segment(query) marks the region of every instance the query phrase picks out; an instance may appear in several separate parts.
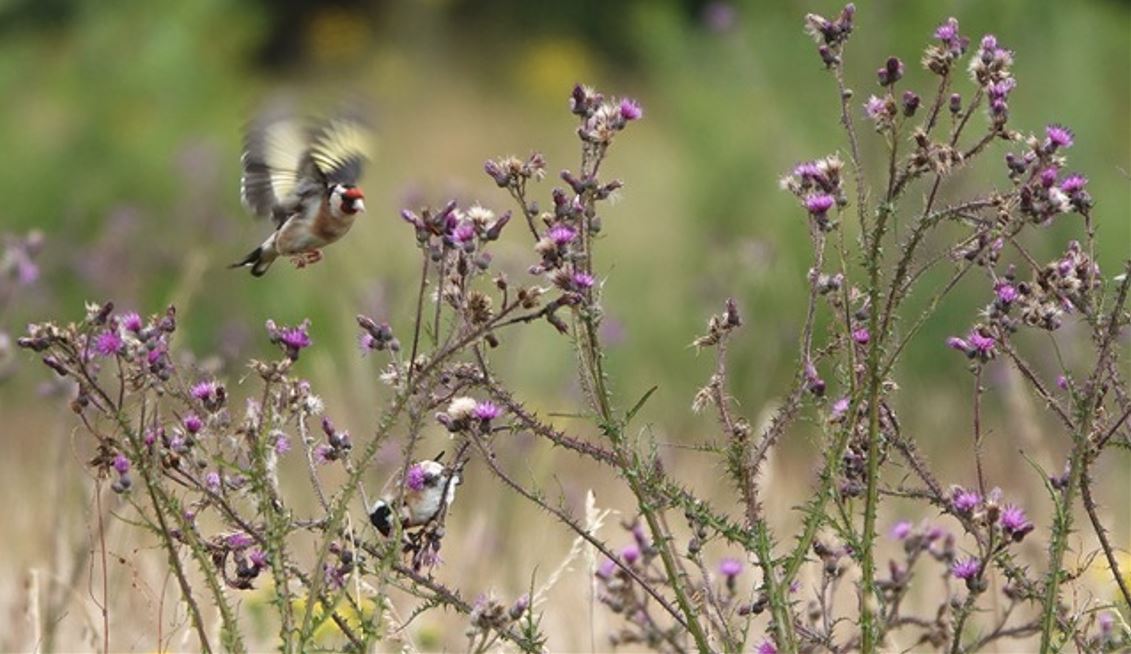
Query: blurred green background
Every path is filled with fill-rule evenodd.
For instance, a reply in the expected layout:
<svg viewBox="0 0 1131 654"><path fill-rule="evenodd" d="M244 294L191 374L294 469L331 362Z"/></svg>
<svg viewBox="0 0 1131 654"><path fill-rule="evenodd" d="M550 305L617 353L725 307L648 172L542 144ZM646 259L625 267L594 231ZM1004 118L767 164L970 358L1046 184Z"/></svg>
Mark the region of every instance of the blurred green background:
<svg viewBox="0 0 1131 654"><path fill-rule="evenodd" d="M316 339L345 339L351 314L364 309L404 326L412 236L395 217L401 206L455 197L505 209L506 200L479 171L486 156L543 150L553 172L577 163L565 96L576 80L640 99L648 114L614 152L609 170L629 183L622 199L607 215L607 293L617 345L613 371L657 382L681 409L695 380L682 374L692 354L683 347L722 298L735 294L751 319L748 342L735 351L740 396L764 397L789 375L809 258L804 217L775 181L792 163L845 147L836 120L835 92L799 25L806 10L835 14L835 3L571 2L280 2L53 2L0 2L0 148L7 164L0 168L0 222L7 232L41 228L48 237L41 283L7 328L90 299L114 299L118 305L151 312L176 299L186 320L188 344L201 352L219 349L234 359L263 350L258 326L269 316L285 322L312 317ZM1128 192L1131 4L1110 0L1066 4L1017 0L1013 2L862 2L848 62L860 102L875 90L872 71L890 53L910 63L905 87L927 93L932 83L916 61L935 23L954 13L972 38L991 30L1016 53L1018 88L1011 103L1015 128L1039 131L1047 122L1062 121L1078 132L1069 167L1090 176L1101 230L1101 261L1108 269L1129 251L1131 196ZM382 146L366 178L370 212L348 240L332 248L328 263L300 274L282 268L263 281L223 270L265 233L245 216L237 200L240 128L266 96L284 88L318 108L359 92L375 99ZM908 374L931 379L963 371L932 365L939 340L968 323L987 288L972 279L910 353ZM1004 184L1000 149L954 179L951 193ZM1078 226L1070 217L1045 232L1036 250L1051 255ZM339 365L354 356L347 347L321 349ZM877 154L879 141L865 137L865 153ZM538 378L551 385L561 381L555 374Z"/></svg>
<svg viewBox="0 0 1131 654"><path fill-rule="evenodd" d="M379 361L358 356L353 316L359 312L390 321L404 336L410 324L416 254L411 230L396 217L400 208L455 198L501 210L512 207L480 168L487 157L543 151L552 176L535 191L545 205L557 171L577 165L578 150L565 100L575 81L639 99L646 115L615 144L607 170L628 183L619 202L607 209L599 266L604 276L611 375L625 405L654 383L661 386L646 411L660 441L699 443L712 431L711 420L688 411L693 392L708 376L710 361L687 346L726 297L736 296L748 322L732 348L734 394L752 418L780 396L794 369L810 251L804 214L776 180L796 162L845 149L835 89L801 27L805 12L837 13L833 2L578 1L567 3L456 0L315 2L0 0L0 232L44 231L41 276L0 314L0 328L17 335L29 320L80 316L82 300L114 300L120 308L152 313L175 301L182 323L178 344L234 380L248 357L268 353L262 322L312 320L313 348L298 365L325 397L336 420L363 434L376 413ZM909 64L903 87L928 95L935 83L917 61L936 24L953 14L973 40L990 31L1015 52L1018 86L1010 102L1012 127L1033 132L1058 121L1076 130L1068 168L1087 174L1097 205L1100 264L1108 272L1131 252L1131 3L1120 1L1061 2L1024 0L920 2L862 0L847 58L856 111L876 88L873 71L892 53ZM282 261L263 279L224 269L262 239L268 227L247 217L238 202L241 127L265 99L282 89L316 109L357 94L373 98L381 148L364 178L369 213L322 263L301 272ZM947 335L965 332L989 297L989 281L969 275L910 349L899 375L905 419L928 446L966 435L969 377L961 360L941 345ZM570 410L562 395L575 393L567 343L544 324L508 336L495 357L504 376L541 408ZM0 389L5 447L32 439L57 405L34 400L47 373L22 354L22 364ZM951 178L947 198L1008 184L997 143L982 161ZM1082 232L1078 217L1068 216L1027 236L1037 257L1051 258ZM500 266L519 278L533 259L526 243L513 233L494 249ZM990 397L991 425L1016 425L1016 392ZM862 125L865 156L877 163L882 144ZM1066 346L1069 367L1086 365L1083 349ZM990 386L1016 390L1016 380L1001 374ZM916 209L922 189L911 190L904 210ZM1054 361L1038 357L1042 372L1055 377ZM961 79L955 89L969 98L974 85ZM1057 336L1067 342L1084 334L1070 328ZM9 483L36 477L34 465Z"/></svg>
<svg viewBox="0 0 1131 654"><path fill-rule="evenodd" d="M361 309L404 325L412 235L395 217L400 207L455 198L507 209L506 199L480 171L486 156L543 150L554 173L577 160L565 96L577 80L641 99L647 118L614 149L609 171L628 181L622 201L607 212L607 296L618 344L612 370L659 382L680 406L696 380L681 374L692 354L683 347L722 298L735 294L751 320L748 342L736 350L739 396L766 396L789 375L810 255L803 216L775 181L792 163L845 147L836 120L835 92L799 26L805 11L836 13L835 3L580 2L548 5L520 2L127 2L0 2L0 148L8 164L0 168L0 221L7 232L41 228L47 236L42 283L9 329L29 318L76 310L80 299L113 299L121 306L149 312L178 299L192 348L240 358L263 350L258 327L267 316L286 322L311 317L316 339L345 339L351 315ZM991 30L1016 53L1018 88L1011 103L1014 128L1035 131L1056 120L1077 130L1069 168L1089 175L1101 228L1101 261L1108 269L1129 251L1131 108L1131 4L1110 0L1070 3L1018 2L863 2L848 59L859 101L875 90L872 71L890 53L910 63L905 87L928 93L932 83L916 60L935 23L953 13L972 38ZM359 92L375 99L381 139L376 163L368 170L369 214L348 240L331 248L328 263L300 274L282 268L261 281L222 269L260 239L265 229L245 216L237 200L240 128L265 98L281 88L323 108ZM908 374L930 379L963 372L933 365L937 341L968 323L986 290L983 280L971 280L910 354ZM999 150L953 180L952 195L1006 183ZM1035 249L1052 255L1078 225L1071 217L1046 230ZM338 364L355 357L348 347L320 348ZM880 143L863 128L866 154L877 154Z"/></svg>

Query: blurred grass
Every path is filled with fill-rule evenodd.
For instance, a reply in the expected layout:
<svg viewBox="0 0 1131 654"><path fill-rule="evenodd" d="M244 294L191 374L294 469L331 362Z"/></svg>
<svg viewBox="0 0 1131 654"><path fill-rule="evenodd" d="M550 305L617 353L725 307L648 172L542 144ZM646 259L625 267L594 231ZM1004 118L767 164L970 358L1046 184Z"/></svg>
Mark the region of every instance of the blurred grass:
<svg viewBox="0 0 1131 654"><path fill-rule="evenodd" d="M800 26L804 12L835 13L835 2L734 4L734 24L721 31L704 21L707 4L695 2L574 3L544 10L519 2L344 2L331 6L205 0L191 3L58 2L59 15L37 13L32 3L0 5L0 148L8 165L0 167L0 227L6 230L43 229L48 237L37 293L2 317L0 327L16 333L27 320L78 315L83 299L114 299L119 306L153 313L174 300L180 311L179 345L199 354L220 351L226 375L242 376L241 359L266 353L261 323L269 317L288 324L311 317L316 345L299 365L325 397L336 421L364 434L377 412L379 362L357 356L353 314L363 312L408 330L416 267L411 233L395 215L412 198L440 204L450 197L506 210L508 200L480 171L488 156L542 150L554 171L577 165L577 150L564 98L577 81L640 99L647 115L615 145L607 171L628 181L623 196L605 215L602 253L611 375L625 405L656 383L661 388L642 414L658 441L692 445L713 438L713 423L687 410L710 365L686 346L727 296L737 296L748 324L731 349L734 392L751 418L773 403L793 369L810 255L803 215L776 180L797 161L844 149L834 88ZM858 32L847 52L857 106L875 89L871 71L890 53L904 57L909 71L903 86L927 95L933 83L916 61L935 24L953 13L971 38L991 30L1016 53L1017 89L1011 102L1013 127L1038 131L1048 122L1064 122L1077 132L1069 169L1086 172L1097 206L1100 264L1110 271L1131 251L1131 33L1131 4L1109 0L1065 4L1044 1L908 3L891 0L858 3ZM356 91L375 98L381 149L365 180L370 213L324 262L299 274L283 263L262 281L222 268L263 237L265 227L246 218L237 200L240 129L262 98L285 87L323 108ZM988 296L989 282L971 276L909 349L901 372L903 421L935 453L968 436L967 373L940 345L946 336L965 331ZM463 544L515 558L498 587L518 594L534 564L550 570L569 542L555 530L523 531L536 515L472 467L464 492L497 508L454 515ZM59 437L55 405L34 398L44 373L31 362L0 390L4 444L18 454L0 489L18 498L40 495L53 469L75 475L82 460L81 443L69 443L61 464L26 444ZM1019 441L1055 466L1064 441L1011 376L992 377L987 423L1004 436L987 447L1001 480L1033 493L1035 478L1012 467ZM576 391L567 344L543 324L505 337L494 363L541 410L567 410ZM518 438L512 460L552 487L552 470L573 502L589 487L611 488L613 478ZM793 522L785 509L804 495L816 429L802 425L774 469L781 528ZM951 182L954 196L1005 183L1000 146ZM717 470L689 451L665 449L683 479L725 499ZM448 556L461 567L449 573L472 589L497 572L492 555L468 562L455 544ZM1028 242L1038 257L1052 257L1081 226L1070 216ZM514 278L524 278L531 256L523 241L512 237L495 248L496 262ZM0 523L44 545L61 536L18 511ZM969 482L969 460L951 456L937 460L941 478ZM1127 464L1117 461L1106 497L1110 506L1127 506L1131 496L1117 481ZM1057 335L1072 366L1088 363L1066 342L1083 335L1070 329ZM42 559L31 549L19 555L6 583ZM281 38L296 49L290 56L264 57ZM879 145L862 126L865 154L875 161ZM585 582L574 580L565 593L584 602ZM1031 352L1048 352L1047 339L1028 339ZM555 633L570 634L568 618L554 617ZM1051 377L1053 363L1046 353L1037 362ZM73 486L64 493L76 505L82 494ZM588 646L586 636L562 642ZM544 203L553 180L539 188Z"/></svg>

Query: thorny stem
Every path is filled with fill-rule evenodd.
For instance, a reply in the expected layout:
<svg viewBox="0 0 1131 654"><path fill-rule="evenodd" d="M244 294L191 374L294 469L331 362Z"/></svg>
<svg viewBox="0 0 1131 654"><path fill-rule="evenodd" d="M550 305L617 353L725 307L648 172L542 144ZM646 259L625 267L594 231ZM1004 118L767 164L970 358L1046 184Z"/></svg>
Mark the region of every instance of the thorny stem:
<svg viewBox="0 0 1131 654"><path fill-rule="evenodd" d="M981 383L983 370L982 364L977 364L975 374L973 399L974 409L973 419L974 443L974 453L979 490L981 497L986 497L986 488L982 462L982 441L981 418L981 397L983 390Z"/></svg>
<svg viewBox="0 0 1131 654"><path fill-rule="evenodd" d="M103 621L103 644L105 653L109 654L110 648L108 589L108 582L109 572L107 564L107 557L104 518L102 508L102 490L101 479L95 489L96 510L98 518L99 543L102 569L102 592L101 613Z"/></svg>
<svg viewBox="0 0 1131 654"><path fill-rule="evenodd" d="M422 324L422 313L428 277L430 256L426 251L422 251L422 267L416 305L416 309L410 358L408 362L408 370L406 374L406 387L411 389L413 373L415 367Z"/></svg>
<svg viewBox="0 0 1131 654"><path fill-rule="evenodd" d="M710 652L711 648L696 611L685 589L686 580L680 573L670 544L671 536L663 530L653 505L653 499L642 481L642 477L649 475L638 454L630 451L624 439L623 424L613 413L611 406L611 394L606 384L602 362L603 354L598 338L593 293L588 293L583 307L576 309L583 330L575 342L579 356L587 365L593 386L598 413L603 427L619 457L628 464L622 473L637 501L638 507L648 527L680 609L685 619L685 626L691 634L700 652ZM587 191L584 200L586 221L581 230L584 266L591 274L593 257L590 222L594 213L594 197L592 191ZM581 171L584 176L594 180L606 152L603 146L591 152L586 148L582 158Z"/></svg>
<svg viewBox="0 0 1131 654"><path fill-rule="evenodd" d="M867 259L869 282L869 351L866 363L868 386L867 394L869 415L868 430L867 472L862 561L862 589L860 595L861 629L863 652L874 652L876 645L877 627L874 623L873 605L876 600L874 552L875 528L878 499L879 453L879 407L881 400L881 380L880 375L881 343L884 339L879 330L880 318L878 303L880 287L880 247L891 210L890 205L882 205L877 212L877 221L870 243L870 249Z"/></svg>
<svg viewBox="0 0 1131 654"><path fill-rule="evenodd" d="M849 104L852 94L846 85L842 63L838 61L833 68L839 94L841 111L841 123L849 139L850 155L854 176L854 183L856 191L857 211L860 224L861 238L866 238L867 233L866 222L866 191L864 183L860 151ZM842 49L841 60L843 60L843 47Z"/></svg>
<svg viewBox="0 0 1131 654"><path fill-rule="evenodd" d="M1098 352L1096 366L1087 386L1087 393L1078 406L1080 417L1077 429L1072 433L1073 445L1070 457L1068 479L1060 500L1056 502L1053 532L1049 547L1049 567L1045 582L1045 595L1042 610L1041 651L1047 651L1051 647L1057 607L1059 603L1059 587L1063 574L1062 565L1072 522L1072 507L1076 492L1081 484L1097 409L1095 401L1100 389L1109 349L1120 328L1120 318L1131 284L1131 262L1127 262L1124 269L1125 275L1109 317L1106 332L1102 334Z"/></svg>
<svg viewBox="0 0 1131 654"><path fill-rule="evenodd" d="M493 452L478 437L471 437L472 442L480 452L485 462L498 479L520 495L549 513L571 529L632 578L668 612L683 629L689 629L689 625L679 611L654 589L650 583L624 562L603 543L562 510L551 506L538 496L515 481L500 468Z"/></svg>
<svg viewBox="0 0 1131 654"><path fill-rule="evenodd" d="M1099 518L1096 505L1091 490L1092 479L1089 474L1089 458L1085 456L1080 482L1080 487L1083 504L1108 563L1110 571L1127 605L1131 607L1131 591L1129 591L1127 583L1120 571L1117 559L1104 527Z"/></svg>

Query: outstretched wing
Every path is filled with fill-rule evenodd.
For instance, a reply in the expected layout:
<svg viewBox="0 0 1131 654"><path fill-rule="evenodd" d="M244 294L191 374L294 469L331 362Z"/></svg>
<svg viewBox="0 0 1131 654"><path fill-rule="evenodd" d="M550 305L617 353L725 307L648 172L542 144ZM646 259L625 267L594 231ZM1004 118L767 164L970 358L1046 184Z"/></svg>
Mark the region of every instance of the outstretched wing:
<svg viewBox="0 0 1131 654"><path fill-rule="evenodd" d="M356 184L361 174L363 165L370 160L373 137L372 129L359 118L347 115L343 115L325 121L314 128L310 151L310 155L316 167L329 183Z"/></svg>
<svg viewBox="0 0 1131 654"><path fill-rule="evenodd" d="M286 110L278 109L262 115L247 127L242 158L241 200L245 207L256 216L270 218L279 226L292 214L302 199L323 191L328 183L356 184L364 164L370 157L372 130L360 119L345 113L331 119L318 121L297 119Z"/></svg>
<svg viewBox="0 0 1131 654"><path fill-rule="evenodd" d="M247 127L242 158L241 199L245 207L254 214L261 217L274 217L276 207L290 198L302 178L313 166L310 156L311 135L301 122L283 113L264 114Z"/></svg>

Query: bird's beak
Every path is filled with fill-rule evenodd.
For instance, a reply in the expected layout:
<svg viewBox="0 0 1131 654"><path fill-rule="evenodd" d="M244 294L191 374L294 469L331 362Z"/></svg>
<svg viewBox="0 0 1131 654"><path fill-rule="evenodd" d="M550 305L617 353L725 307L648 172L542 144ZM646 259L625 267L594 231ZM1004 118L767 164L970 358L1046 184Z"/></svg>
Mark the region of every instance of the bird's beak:
<svg viewBox="0 0 1131 654"><path fill-rule="evenodd" d="M356 212L363 213L365 212L365 207L364 203L362 199L358 198L358 199L354 200L353 205Z"/></svg>

